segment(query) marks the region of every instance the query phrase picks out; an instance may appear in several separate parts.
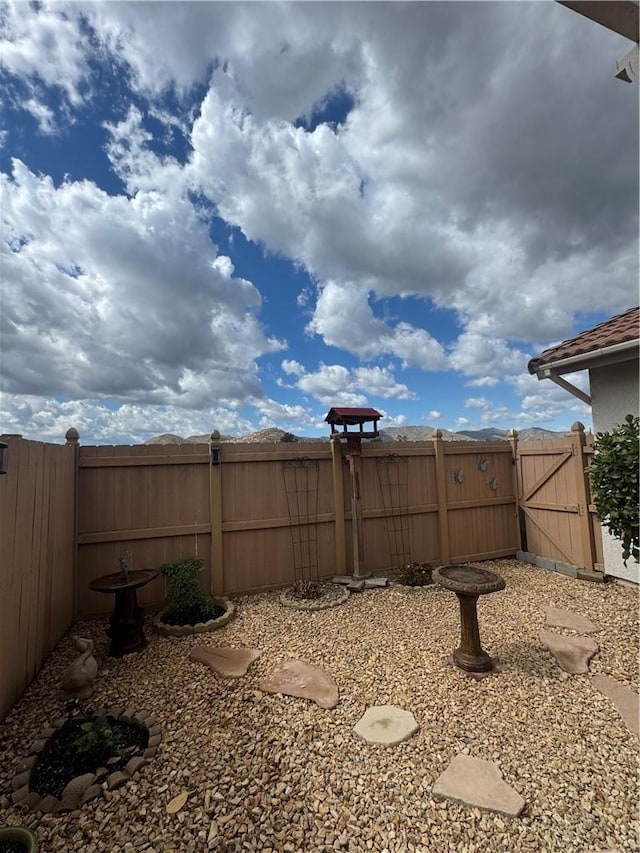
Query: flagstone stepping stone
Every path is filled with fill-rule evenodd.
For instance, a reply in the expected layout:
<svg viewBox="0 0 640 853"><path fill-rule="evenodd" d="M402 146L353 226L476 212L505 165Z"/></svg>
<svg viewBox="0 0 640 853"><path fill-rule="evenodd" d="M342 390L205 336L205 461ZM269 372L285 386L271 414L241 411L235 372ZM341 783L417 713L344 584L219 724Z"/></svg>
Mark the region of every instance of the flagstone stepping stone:
<svg viewBox="0 0 640 853"><path fill-rule="evenodd" d="M406 740L418 731L419 727L412 713L396 706L390 705L369 707L354 728L354 732L370 743L394 746Z"/></svg>
<svg viewBox="0 0 640 853"><path fill-rule="evenodd" d="M561 669L571 674L584 674L589 672L589 661L599 650L599 646L591 637L571 637L543 631L540 635L540 639L544 646L551 652Z"/></svg>
<svg viewBox="0 0 640 853"><path fill-rule="evenodd" d="M573 612L552 606L546 607L546 627L556 627L569 629L581 634L589 634L599 630L598 626L586 618Z"/></svg>
<svg viewBox="0 0 640 853"><path fill-rule="evenodd" d="M463 753L458 753L435 782L432 792L434 796L448 799L468 805L501 813L511 816L519 816L526 803L519 793L505 782L498 765L491 761L479 759Z"/></svg>
<svg viewBox="0 0 640 853"><path fill-rule="evenodd" d="M290 659L277 664L274 668L259 684L259 689L265 692L282 694L313 700L321 707L328 709L334 708L338 702L338 688L332 677L323 669L296 659Z"/></svg>
<svg viewBox="0 0 640 853"><path fill-rule="evenodd" d="M206 664L211 669L221 675L231 677L240 677L246 673L251 663L260 657L261 651L247 648L221 647L212 647L195 645L190 652L190 659Z"/></svg>
<svg viewBox="0 0 640 853"><path fill-rule="evenodd" d="M640 697L632 690L609 676L602 674L592 676L592 682L596 688L613 702L625 725L630 733L640 739Z"/></svg>

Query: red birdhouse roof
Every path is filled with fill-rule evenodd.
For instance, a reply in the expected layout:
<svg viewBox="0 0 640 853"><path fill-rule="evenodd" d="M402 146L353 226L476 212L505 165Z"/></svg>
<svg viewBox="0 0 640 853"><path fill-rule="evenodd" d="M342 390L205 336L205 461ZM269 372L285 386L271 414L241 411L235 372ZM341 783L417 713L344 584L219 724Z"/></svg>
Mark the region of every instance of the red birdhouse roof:
<svg viewBox="0 0 640 853"><path fill-rule="evenodd" d="M326 416L325 421L329 423L344 425L355 425L364 423L372 420L376 421L383 417L380 412L372 408L361 408L357 407L351 408L346 408L332 407Z"/></svg>

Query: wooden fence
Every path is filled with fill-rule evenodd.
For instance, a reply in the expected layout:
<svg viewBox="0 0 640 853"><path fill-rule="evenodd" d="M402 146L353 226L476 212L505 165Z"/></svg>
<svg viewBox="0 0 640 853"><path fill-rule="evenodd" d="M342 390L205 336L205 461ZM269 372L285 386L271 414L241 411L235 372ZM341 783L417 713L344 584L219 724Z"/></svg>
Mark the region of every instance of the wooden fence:
<svg viewBox="0 0 640 853"><path fill-rule="evenodd" d="M0 476L0 555L0 719L35 675L43 660L75 619L107 615L112 609L112 596L90 590L88 584L98 576L117 571L119 555L125 553L131 569L158 567L164 562L196 555L204 560L203 587L215 594L235 595L290 585L301 572L322 578L353 571L351 485L345 447L338 441L282 444L243 444L212 442L202 445L80 446L75 429L67 432L67 447L8 438L8 474ZM592 448L581 424L575 424L570 437L552 441L519 443L514 432L509 442L445 442L437 435L429 442L370 443L363 446L359 469L365 571L382 573L409 561L447 563L513 556L520 550L590 570L602 570L602 537L584 473ZM139 591L140 604L151 608L161 605L165 596L161 576Z"/></svg>
<svg viewBox="0 0 640 853"><path fill-rule="evenodd" d="M108 613L110 602L103 594L88 590L90 580L118 568L118 556L126 552L130 568L157 567L163 562L193 555L204 559L203 583L213 594L240 594L292 584L304 551L313 551L309 566L320 579L352 571L350 479L343 446L337 441L319 443L261 444L214 443L215 459L208 445L80 447L78 462L78 617ZM433 442L369 444L362 447L361 468L362 511L366 570L380 573L408 560L445 562L514 555L519 546L515 479L509 443L448 443L437 437ZM140 602L150 607L164 599L162 578L141 589ZM294 467L305 475L295 479L289 468Z"/></svg>
<svg viewBox="0 0 640 853"><path fill-rule="evenodd" d="M74 621L74 602L75 506L76 448L22 440L16 437L2 436L7 445L6 474L0 475L0 721L38 672L44 660Z"/></svg>

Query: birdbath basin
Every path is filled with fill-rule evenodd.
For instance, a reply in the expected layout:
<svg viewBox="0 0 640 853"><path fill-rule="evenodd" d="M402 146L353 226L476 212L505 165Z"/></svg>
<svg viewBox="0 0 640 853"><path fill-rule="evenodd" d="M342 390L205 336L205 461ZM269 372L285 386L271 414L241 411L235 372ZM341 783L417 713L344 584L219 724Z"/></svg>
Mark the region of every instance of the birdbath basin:
<svg viewBox="0 0 640 853"><path fill-rule="evenodd" d="M143 628L144 618L144 611L137 603L137 590L158 576L160 571L151 569L127 571L126 578L120 571L102 576L90 582L89 587L92 591L115 594L114 610L110 618L107 633L111 640L109 654L116 657L142 649L147 643Z"/></svg>
<svg viewBox="0 0 640 853"><path fill-rule="evenodd" d="M465 565L446 565L433 570L432 576L434 581L444 588L457 594L460 608L461 628L461 644L453 653L453 662L466 672L488 672L494 668L494 661L481 647L477 615L477 600L479 596L505 589L505 580L498 574L473 564Z"/></svg>

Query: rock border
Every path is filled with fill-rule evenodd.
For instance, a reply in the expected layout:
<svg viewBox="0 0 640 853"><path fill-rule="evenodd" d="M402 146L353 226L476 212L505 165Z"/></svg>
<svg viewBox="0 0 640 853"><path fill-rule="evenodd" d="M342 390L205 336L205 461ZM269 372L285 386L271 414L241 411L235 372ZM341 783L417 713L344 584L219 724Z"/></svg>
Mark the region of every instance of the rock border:
<svg viewBox="0 0 640 853"><path fill-rule="evenodd" d="M292 598L289 594L290 589L280 594L279 599L280 604L288 608L303 611L316 611L336 607L341 605L349 599L350 593L348 589L336 586L336 593L335 597L323 601L322 598L309 600Z"/></svg>
<svg viewBox="0 0 640 853"><path fill-rule="evenodd" d="M29 789L31 775L39 756L49 741L68 720L67 716L58 718L51 727L45 728L31 746L29 756L21 761L19 767L20 771L12 780L13 791L11 798L13 805L26 811L39 811L45 814L74 811L91 800L103 794L104 790L114 790L126 784L133 775L151 759L155 756L162 738L161 729L154 714L150 711L119 707L110 709L98 708L94 713L95 717L104 715L111 716L117 721L135 724L148 730L149 738L147 746L142 755L131 757L123 769L110 772L106 768L102 774L89 773L73 778L65 788L61 799L49 794L44 796Z"/></svg>
<svg viewBox="0 0 640 853"><path fill-rule="evenodd" d="M162 636L169 637L180 637L203 633L215 630L227 624L232 617L235 611L235 604L224 597L214 597L212 602L216 605L225 609L225 613L214 619L192 625L171 625L162 621L162 617L167 613L167 609L162 610L153 618L152 625L154 632Z"/></svg>

